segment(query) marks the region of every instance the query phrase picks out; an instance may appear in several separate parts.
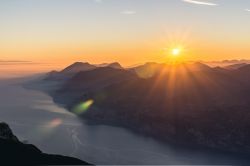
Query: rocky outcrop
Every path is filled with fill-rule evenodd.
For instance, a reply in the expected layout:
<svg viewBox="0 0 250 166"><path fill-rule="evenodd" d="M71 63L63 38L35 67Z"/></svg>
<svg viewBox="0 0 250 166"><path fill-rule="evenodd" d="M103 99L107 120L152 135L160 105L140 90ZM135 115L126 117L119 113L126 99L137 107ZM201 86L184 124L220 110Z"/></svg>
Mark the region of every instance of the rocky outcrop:
<svg viewBox="0 0 250 166"><path fill-rule="evenodd" d="M17 142L19 141L17 137L14 135L12 131L8 125L8 124L2 122L1 124L0 122L0 139L10 140L13 141Z"/></svg>
<svg viewBox="0 0 250 166"><path fill-rule="evenodd" d="M0 161L0 165L89 165L88 163L75 158L58 155L45 154L43 152L33 145L29 144L25 144L19 141L18 139L13 133L9 127L8 124L4 123L0 123L0 154L1 158Z"/></svg>

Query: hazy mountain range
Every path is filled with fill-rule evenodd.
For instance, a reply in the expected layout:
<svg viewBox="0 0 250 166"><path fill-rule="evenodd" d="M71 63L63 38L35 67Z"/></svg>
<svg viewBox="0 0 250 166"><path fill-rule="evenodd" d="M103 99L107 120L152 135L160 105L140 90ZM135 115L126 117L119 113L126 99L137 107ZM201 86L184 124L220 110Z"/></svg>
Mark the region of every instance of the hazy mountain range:
<svg viewBox="0 0 250 166"><path fill-rule="evenodd" d="M92 65L88 63L82 63L78 62L73 64L61 71L48 73L44 79L39 81L40 84L58 83L47 91L53 98L56 103L62 104L70 110L91 123L98 124L106 124L127 127L139 133L150 136L163 141L169 141L180 144L213 148L229 151L245 153L250 153L250 132L248 129L250 125L250 65L246 63L242 63L223 67L211 67L200 62L192 63L169 64L149 63L131 68L127 69L117 63L100 65Z"/></svg>

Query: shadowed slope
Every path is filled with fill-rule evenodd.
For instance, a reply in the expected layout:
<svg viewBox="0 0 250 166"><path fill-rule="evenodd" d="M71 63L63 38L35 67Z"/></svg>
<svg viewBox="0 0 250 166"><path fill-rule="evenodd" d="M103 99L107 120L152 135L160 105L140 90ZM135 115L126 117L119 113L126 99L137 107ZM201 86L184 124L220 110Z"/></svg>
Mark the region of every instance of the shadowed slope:
<svg viewBox="0 0 250 166"><path fill-rule="evenodd" d="M61 71L60 72L54 71L51 72L47 74L46 80L65 80L70 78L79 72L83 71L87 71L92 70L96 68L97 67L88 63L79 62L75 62L75 63L67 67Z"/></svg>
<svg viewBox="0 0 250 166"><path fill-rule="evenodd" d="M249 120L250 100L250 68L248 65L235 70L224 70L216 68L212 68L204 64L200 63L161 64L153 63L146 64L129 70L116 69L107 67L79 73L70 79L64 82L64 85L52 93L53 99L58 103L63 104L72 111L75 112L75 107L78 115L93 123L97 123L124 126L141 133L152 136L163 141L172 141L176 143L207 147L236 152L250 153L250 134L248 130L250 126Z"/></svg>
<svg viewBox="0 0 250 166"><path fill-rule="evenodd" d="M87 97L90 92L93 92L108 86L122 82L127 82L125 81L137 79L139 78L133 73L129 71L122 69L116 69L109 67L102 67L93 70L84 72L80 72L66 82L61 89L57 90L54 94L55 100L63 103L67 102L68 104L73 102L77 99L83 95Z"/></svg>
<svg viewBox="0 0 250 166"><path fill-rule="evenodd" d="M4 123L0 123L0 150L1 162L0 160L1 165L89 165L89 164L80 160L75 158L58 155L54 155L46 154L40 151L38 148L33 145L29 144L25 144L19 141L16 136L14 136L11 130L8 125Z"/></svg>

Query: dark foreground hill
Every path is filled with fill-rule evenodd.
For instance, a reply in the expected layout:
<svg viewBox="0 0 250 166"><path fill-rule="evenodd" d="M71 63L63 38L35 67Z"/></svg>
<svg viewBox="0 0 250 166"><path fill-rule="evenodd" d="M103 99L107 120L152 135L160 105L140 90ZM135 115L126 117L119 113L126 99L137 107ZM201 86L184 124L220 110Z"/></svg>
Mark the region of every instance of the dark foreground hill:
<svg viewBox="0 0 250 166"><path fill-rule="evenodd" d="M231 69L213 68L201 63L184 64L173 65L152 63L148 63L129 70L104 67L88 71L81 71L69 79L64 81L60 86L50 92L55 102L63 105L73 112L92 123L105 124L127 127L138 133L154 137L159 140L174 143L199 147L205 147L240 153L250 154L250 84L250 70L248 65L233 70Z"/></svg>
<svg viewBox="0 0 250 166"><path fill-rule="evenodd" d="M25 144L19 141L18 139L12 132L8 125L4 123L0 123L0 154L1 158L0 161L0 165L89 165L89 164L85 162L75 158L58 155L53 155L44 153L38 149L38 148L33 145L29 144Z"/></svg>

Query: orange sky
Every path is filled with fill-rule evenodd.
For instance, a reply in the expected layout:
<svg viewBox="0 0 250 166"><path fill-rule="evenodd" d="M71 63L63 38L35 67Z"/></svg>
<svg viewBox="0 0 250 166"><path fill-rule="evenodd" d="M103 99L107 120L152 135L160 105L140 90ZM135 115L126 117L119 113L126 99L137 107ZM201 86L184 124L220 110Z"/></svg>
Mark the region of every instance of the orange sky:
<svg viewBox="0 0 250 166"><path fill-rule="evenodd" d="M208 61L230 59L250 59L250 40L249 36L250 22L249 23L250 12L245 9L250 3L242 0L231 2L225 0L221 0L217 3L200 5L185 2L181 0L166 1L160 0L144 0L142 4L141 1L128 0L124 1L108 0L97 1L91 0L78 1L76 0L36 0L38 1L27 0L22 2L17 0L0 2L0 14L1 18L0 27L0 60L5 61L10 61L14 60L23 61L29 61L33 63L28 65L16 65L15 67L3 65L0 66L0 71L12 70L10 69L29 72L34 71L42 71L52 69L59 69L76 61L87 61L94 64L99 63L119 61L123 66L138 64L150 61L163 62L168 58L170 50L175 47L183 47L181 54L183 60L203 60Z"/></svg>

